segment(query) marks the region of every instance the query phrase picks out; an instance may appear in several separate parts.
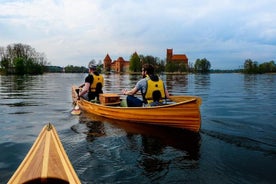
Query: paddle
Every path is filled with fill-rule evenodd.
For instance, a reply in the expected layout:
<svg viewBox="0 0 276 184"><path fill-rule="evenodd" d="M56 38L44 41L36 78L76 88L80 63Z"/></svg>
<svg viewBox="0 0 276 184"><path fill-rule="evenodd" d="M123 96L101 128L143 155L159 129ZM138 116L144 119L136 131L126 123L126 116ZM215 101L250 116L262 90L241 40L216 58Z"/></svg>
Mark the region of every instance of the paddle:
<svg viewBox="0 0 276 184"><path fill-rule="evenodd" d="M79 107L77 101L76 104L74 108L71 112L72 115L80 115L81 113L81 111Z"/></svg>
<svg viewBox="0 0 276 184"><path fill-rule="evenodd" d="M80 115L81 113L81 111L78 105L78 101L76 101L75 104L74 108L71 112L72 115ZM76 89L77 94L79 94L79 89Z"/></svg>

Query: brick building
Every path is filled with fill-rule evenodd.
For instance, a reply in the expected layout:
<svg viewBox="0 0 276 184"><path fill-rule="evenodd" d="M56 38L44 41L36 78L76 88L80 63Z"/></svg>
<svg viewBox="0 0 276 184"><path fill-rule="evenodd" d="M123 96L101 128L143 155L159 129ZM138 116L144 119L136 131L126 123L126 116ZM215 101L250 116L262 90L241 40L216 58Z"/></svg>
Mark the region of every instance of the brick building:
<svg viewBox="0 0 276 184"><path fill-rule="evenodd" d="M184 54L173 54L173 49L167 49L167 54L166 61L169 62L175 62L179 63L183 62L188 68L188 59L186 55Z"/></svg>
<svg viewBox="0 0 276 184"><path fill-rule="evenodd" d="M107 54L103 61L103 70L106 72L112 71L118 73L120 73L129 72L129 68L130 62L123 59L123 57L120 57L116 60L112 61L112 60L109 55L110 54ZM186 55L184 54L173 54L173 49L167 49L166 62L174 62L179 64L183 63L187 66L185 67L188 68L188 59ZM135 54L137 54L136 51Z"/></svg>
<svg viewBox="0 0 276 184"><path fill-rule="evenodd" d="M103 67L104 71L109 72L107 71L112 71L118 73L128 72L129 70L129 61L126 61L122 58L124 57L120 57L116 60L112 61L112 60L109 55L108 53L104 59L103 63Z"/></svg>

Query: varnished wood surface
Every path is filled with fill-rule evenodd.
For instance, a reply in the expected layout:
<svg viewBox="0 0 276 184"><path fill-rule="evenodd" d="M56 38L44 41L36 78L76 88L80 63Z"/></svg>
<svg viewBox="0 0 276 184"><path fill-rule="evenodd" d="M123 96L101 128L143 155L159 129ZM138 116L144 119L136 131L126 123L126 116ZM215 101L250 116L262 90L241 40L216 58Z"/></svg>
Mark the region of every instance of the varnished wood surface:
<svg viewBox="0 0 276 184"><path fill-rule="evenodd" d="M28 153L14 174L11 178L8 183L10 184L25 183L65 183L76 184L81 183L63 147L56 131L53 125L49 123L48 125L45 125Z"/></svg>
<svg viewBox="0 0 276 184"><path fill-rule="evenodd" d="M201 116L200 112L201 98L196 96L171 96L170 100L174 102L174 103L167 105L158 106L150 107L129 107L111 106L107 106L87 101L81 98L78 102L78 104L81 110L90 113L108 118L138 123L143 123L181 128L197 132L200 130L201 122ZM75 103L77 99L77 95L75 91L76 86L72 86L72 98Z"/></svg>

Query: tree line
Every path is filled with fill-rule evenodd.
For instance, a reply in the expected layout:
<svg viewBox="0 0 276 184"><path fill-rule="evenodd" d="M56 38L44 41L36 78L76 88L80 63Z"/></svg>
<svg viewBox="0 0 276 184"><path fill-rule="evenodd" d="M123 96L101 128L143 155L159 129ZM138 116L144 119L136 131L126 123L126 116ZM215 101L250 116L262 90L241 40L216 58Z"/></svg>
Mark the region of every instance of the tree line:
<svg viewBox="0 0 276 184"><path fill-rule="evenodd" d="M0 46L0 72L8 74L17 74L21 75L26 74L41 74L45 72L54 72L77 73L84 73L88 71L87 67L69 65L65 67L53 66L46 66L48 65L46 57L44 53L40 53L30 46L24 44L19 43L15 44L10 44L5 48ZM189 72L192 73L206 73L219 71L217 70L211 70L211 62L205 58L201 59L196 59L195 63L188 63L188 65L183 62L169 62L150 55L145 56L143 55L138 55L135 51L130 57L130 63L129 70L132 72L140 72L142 68L142 64L147 63L152 64L155 68L157 73L165 72L172 73L176 72L181 73ZM243 69L237 70L233 70L249 74L254 74L269 73L276 72L276 66L274 61L265 62L260 64L256 61L253 61L250 59L245 60ZM102 62L99 62L98 70L102 70L103 66Z"/></svg>
<svg viewBox="0 0 276 184"><path fill-rule="evenodd" d="M139 55L135 52L130 56L129 71L132 73L140 73L142 68L142 65L146 63L151 64L155 67L155 69L156 73L160 73L164 72L173 73L175 72L180 73L190 72L199 73L206 73L210 72L211 64L206 58L201 59L197 59L194 66L191 62L188 67L184 62L169 62L165 63L165 61L160 59L160 58L149 55L145 56L143 55ZM63 70L63 72L68 73L83 73L88 71L89 70L85 67L80 67L71 65L67 65ZM97 69L100 71L104 70L103 69L103 65L101 61L99 61ZM95 62L95 60L94 59L90 60ZM110 71L105 71L108 72Z"/></svg>
<svg viewBox="0 0 276 184"><path fill-rule="evenodd" d="M41 74L45 72L45 67L47 63L46 57L44 53L40 53L35 50L35 49L28 45L27 45L19 43L18 44L14 44L8 45L5 49L4 47L0 47L0 61L1 71L7 74L16 74L20 75L27 74Z"/></svg>
<svg viewBox="0 0 276 184"><path fill-rule="evenodd" d="M260 64L256 61L252 61L251 59L246 59L244 63L244 73L249 74L257 74L268 73L272 73L276 72L276 66L274 61L273 60L268 62L265 62Z"/></svg>
<svg viewBox="0 0 276 184"><path fill-rule="evenodd" d="M0 46L0 69L2 73L23 75L26 74L42 74L45 72L55 72L78 73L82 73L87 72L87 68L82 66L81 67L77 66L69 65L63 68L58 66L46 66L48 65L46 57L44 53L40 53L30 46L22 43L15 44L10 44L5 48ZM153 56L149 55L145 56L134 53L130 58L130 72L140 72L142 67L142 63L148 63L154 65L157 73L164 72L195 72L206 73L210 71L211 64L206 58L202 59L197 59L195 65L186 66L186 64L182 62L168 62L165 65L165 61ZM99 67L99 69L102 69L102 63Z"/></svg>

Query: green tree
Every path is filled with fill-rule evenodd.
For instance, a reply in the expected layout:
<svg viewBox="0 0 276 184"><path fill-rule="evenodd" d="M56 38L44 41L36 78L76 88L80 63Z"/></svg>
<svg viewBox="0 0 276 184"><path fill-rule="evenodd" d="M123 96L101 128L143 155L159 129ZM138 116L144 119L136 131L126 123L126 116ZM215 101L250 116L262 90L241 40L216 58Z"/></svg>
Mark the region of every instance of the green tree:
<svg viewBox="0 0 276 184"><path fill-rule="evenodd" d="M173 62L167 62L165 69L166 72L174 72L178 71L178 67L177 63Z"/></svg>
<svg viewBox="0 0 276 184"><path fill-rule="evenodd" d="M159 59L160 58L149 55L145 56L141 55L140 56L142 63L143 64L147 64L145 63L153 65L155 69L155 72L158 73L163 72L165 68L164 61Z"/></svg>
<svg viewBox="0 0 276 184"><path fill-rule="evenodd" d="M210 72L211 64L206 58L202 58L204 59L197 59L195 63L194 68L195 72L203 73L207 73Z"/></svg>
<svg viewBox="0 0 276 184"><path fill-rule="evenodd" d="M23 75L25 72L25 60L23 58L19 57L14 59L15 72L20 75Z"/></svg>
<svg viewBox="0 0 276 184"><path fill-rule="evenodd" d="M265 62L259 65L259 73L269 73L274 72L276 71L276 67L274 61L269 61L271 62Z"/></svg>
<svg viewBox="0 0 276 184"><path fill-rule="evenodd" d="M188 71L188 69L185 63L184 62L168 61L167 62L165 69L166 72L184 72Z"/></svg>
<svg viewBox="0 0 276 184"><path fill-rule="evenodd" d="M158 73L160 73L165 71L165 61L164 60L160 60L160 62L159 60L157 64L156 71Z"/></svg>
<svg viewBox="0 0 276 184"><path fill-rule="evenodd" d="M178 64L178 71L180 72L184 72L188 71L187 67L185 63L182 62Z"/></svg>
<svg viewBox="0 0 276 184"><path fill-rule="evenodd" d="M45 70L45 66L47 63L45 55L43 53L39 53L35 51L35 49L28 45L23 45L25 44L17 43L19 44L8 45L6 49L1 48L0 51L1 61L0 61L2 69L7 73L24 75L22 74L42 74Z"/></svg>
<svg viewBox="0 0 276 184"><path fill-rule="evenodd" d="M135 52L131 55L130 59L130 63L129 70L133 72L140 72L141 70L141 62L140 58L136 52Z"/></svg>
<svg viewBox="0 0 276 184"><path fill-rule="evenodd" d="M273 60L269 62L269 68L270 72L276 72L276 65L274 61Z"/></svg>
<svg viewBox="0 0 276 184"><path fill-rule="evenodd" d="M255 61L254 62L250 59L246 59L244 63L244 73L251 74L257 73L259 72L258 63L259 62Z"/></svg>
<svg viewBox="0 0 276 184"><path fill-rule="evenodd" d="M147 63L152 65L155 66L157 65L157 62L158 58L153 57L155 56L148 55L146 56L145 56L142 58L143 64Z"/></svg>

